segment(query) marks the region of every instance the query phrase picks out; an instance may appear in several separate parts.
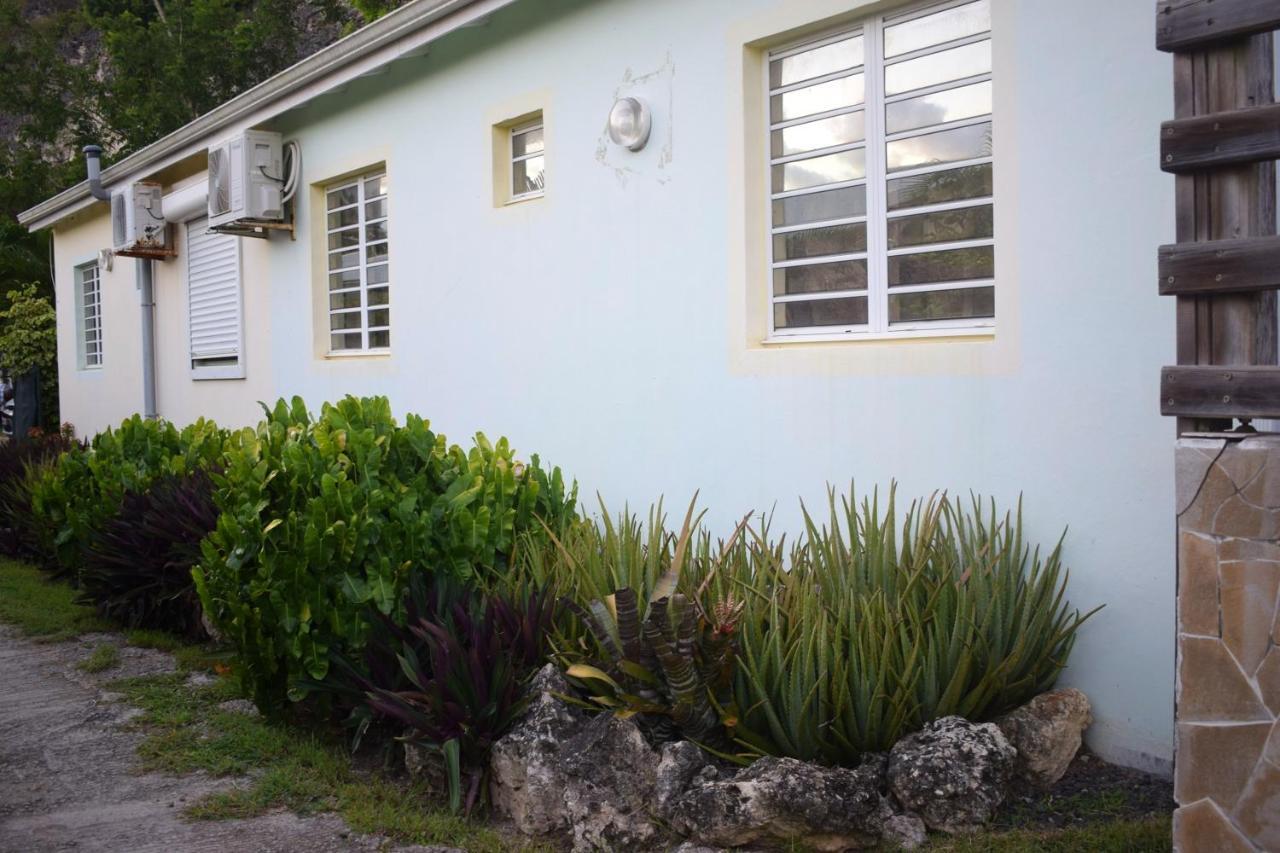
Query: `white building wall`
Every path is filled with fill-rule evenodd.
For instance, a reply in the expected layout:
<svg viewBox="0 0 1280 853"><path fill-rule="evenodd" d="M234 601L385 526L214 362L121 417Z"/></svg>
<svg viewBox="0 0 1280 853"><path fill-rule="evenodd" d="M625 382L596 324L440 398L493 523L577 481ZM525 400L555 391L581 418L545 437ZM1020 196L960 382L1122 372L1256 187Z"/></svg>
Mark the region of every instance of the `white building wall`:
<svg viewBox="0 0 1280 853"><path fill-rule="evenodd" d="M665 496L675 506L699 488L713 523L724 527L747 510L777 508L776 530L797 528L797 496L817 504L828 481L868 490L897 479L902 496L973 489L1012 507L1022 494L1033 538L1051 546L1066 525L1071 600L1081 608L1108 605L1084 630L1064 680L1088 691L1097 711L1090 744L1106 758L1166 770L1172 757L1173 610L1172 423L1158 417L1158 369L1173 360L1173 304L1156 296L1155 248L1172 239L1172 182L1157 170L1157 127L1171 112L1171 63L1155 50L1150 4L1083 0L1070 4L996 0L997 334L991 341L844 343L767 350L752 336L752 314L766 293L745 224L762 204L744 186L744 88L754 38L870 5L851 0L616 0L523 2L413 58L288 114L275 127L301 142L311 198L300 206L298 241L254 242L246 251L247 379L193 383L185 370L185 340L166 331L185 308L182 277L165 271L159 283L161 415L183 423L203 413L234 424L253 421L256 399L302 394L313 406L347 393L389 395L398 411L419 411L457 442L479 429L553 461L618 508ZM390 177L392 356L327 359L317 299L323 281L322 256L313 248L313 208L325 180L384 161ZM64 417L91 431L140 407L136 318L131 262L121 259L107 285L107 381L78 375L62 329ZM492 125L531 107L545 110L548 145L547 197L508 208L493 205ZM616 94L642 93L655 109L650 148L630 158L603 143L604 119ZM59 301L66 307L70 257L107 237L102 218L58 231Z"/></svg>

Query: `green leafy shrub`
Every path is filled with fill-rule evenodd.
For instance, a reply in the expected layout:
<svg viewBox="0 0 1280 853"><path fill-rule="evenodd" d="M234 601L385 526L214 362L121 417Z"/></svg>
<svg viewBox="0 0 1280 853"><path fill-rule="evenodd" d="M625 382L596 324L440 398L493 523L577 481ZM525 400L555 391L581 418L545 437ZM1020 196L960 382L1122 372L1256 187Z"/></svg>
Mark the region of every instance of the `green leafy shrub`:
<svg viewBox="0 0 1280 853"><path fill-rule="evenodd" d="M521 532L563 527L574 515L575 489L566 490L559 470L543 471L535 455L527 465L518 462L504 439L493 446L480 434L470 452L451 446L420 417L410 414L402 427L393 418L386 398L346 398L311 417L301 399L277 402L257 429L244 431L231 438L223 472L215 477L215 500L222 514L203 547L203 560L194 575L204 610L238 651L245 686L264 710L280 709L287 697L300 698L299 681L325 679L332 653L358 654L369 632L366 605L398 620L406 583L412 572L440 573L464 581L487 582L505 573Z"/></svg>
<svg viewBox="0 0 1280 853"><path fill-rule="evenodd" d="M39 394L40 402L39 425L52 432L58 429L58 386L56 320L55 310L49 297L41 294L39 284L32 283L10 288L5 295L7 305L0 309L0 367L14 376L20 376L34 369L39 371Z"/></svg>
<svg viewBox="0 0 1280 853"><path fill-rule="evenodd" d="M191 573L200 558L200 542L214 527L218 514L212 499L212 484L208 472L199 469L182 475L165 474L142 492L126 492L119 512L92 532L84 554L84 562L80 577L83 603L95 604L101 614L127 627L157 629L188 636L202 635L201 612Z"/></svg>
<svg viewBox="0 0 1280 853"><path fill-rule="evenodd" d="M126 493L142 493L162 475L182 475L218 463L228 434L210 421L201 419L181 430L166 421L150 421L136 415L97 435L87 448L75 448L61 455L57 463L31 481L31 504L35 523L34 536L46 566L56 575L77 580L83 556L90 539L106 521L118 513Z"/></svg>
<svg viewBox="0 0 1280 853"><path fill-rule="evenodd" d="M745 540L709 589L739 589L742 603L732 704L724 713L736 740L754 754L783 755L835 764L854 763L862 752L887 750L900 737L934 719L953 714L976 720L990 720L1052 687L1069 656L1078 628L1087 617L1066 604L1060 542L1044 558L1023 541L1021 513L999 515L994 506L937 496L912 504L898 529L892 490L883 512L877 500L830 499L829 516L821 525L805 512L806 534L793 548L785 567L779 549L760 539Z"/></svg>
<svg viewBox="0 0 1280 853"><path fill-rule="evenodd" d="M10 441L0 446L0 552L8 556L37 561L41 555L35 533L39 522L33 515L31 500L31 486L64 452L83 447L75 438L71 427L67 424L61 431L49 433L37 432L21 442Z"/></svg>

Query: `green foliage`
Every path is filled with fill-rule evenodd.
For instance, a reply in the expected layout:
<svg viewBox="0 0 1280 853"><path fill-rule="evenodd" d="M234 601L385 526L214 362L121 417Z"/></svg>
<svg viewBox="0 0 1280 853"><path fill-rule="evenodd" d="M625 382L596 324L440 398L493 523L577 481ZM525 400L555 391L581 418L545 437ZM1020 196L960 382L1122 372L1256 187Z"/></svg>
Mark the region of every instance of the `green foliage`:
<svg viewBox="0 0 1280 853"><path fill-rule="evenodd" d="M161 629L192 637L202 636L201 613L190 571L200 559L200 542L214 528L218 514L212 499L212 484L207 472L199 469L180 476L165 475L150 484L145 492L125 492L119 512L92 531L84 552L80 580L84 602L95 604L103 615L126 627Z"/></svg>
<svg viewBox="0 0 1280 853"><path fill-rule="evenodd" d="M40 555L39 544L34 534L40 525L40 520L34 516L31 500L31 487L57 460L61 454L79 446L71 429L69 425L59 432L32 434L22 441L9 441L0 446L0 550L9 556L38 559Z"/></svg>
<svg viewBox="0 0 1280 853"><path fill-rule="evenodd" d="M337 659L327 682L315 686L322 690L335 690L358 701L351 718L360 721L360 732L373 719L398 727L405 738L441 757L448 782L451 812L470 812L486 791L490 748L526 707L525 683L546 659L546 645L556 600L546 589L530 589L517 599L498 594L482 596L454 581L438 578L427 588L422 574L412 579L405 626L399 626L381 614L369 614L380 625L358 660Z"/></svg>
<svg viewBox="0 0 1280 853"><path fill-rule="evenodd" d="M295 0L88 0L85 6L85 23L101 35L100 78L94 87L99 120L132 148L150 142L199 116L302 57L306 34L296 16L301 4Z"/></svg>
<svg viewBox="0 0 1280 853"><path fill-rule="evenodd" d="M750 751L839 764L854 763L862 752L887 750L898 738L931 720L952 714L987 721L1050 688L1067 661L1079 625L1089 616L1070 609L1064 599L1065 574L1060 561L1061 542L1044 557L1024 543L1021 514L999 516L994 506L937 496L911 505L899 529L892 490L883 512L875 496L860 503L830 495L829 515L821 525L805 511L806 534L793 548L785 567L779 549L758 536L739 544L738 554L710 584L712 590L735 590L743 602L733 704L725 710L736 740Z"/></svg>
<svg viewBox="0 0 1280 853"><path fill-rule="evenodd" d="M552 540L554 547L529 547L523 550L519 572L512 576L510 585L552 584L563 593L566 608L557 628L554 648L570 679L597 705L628 717L634 716L652 740L663 741L682 736L708 746L721 746L726 740L716 705L728 701L737 607L731 600L714 600L702 595L701 585L728 550L724 543L714 548L691 504L679 532L668 530L660 503L643 522L626 510L614 518L603 505L599 523L584 522L570 527Z"/></svg>
<svg viewBox="0 0 1280 853"><path fill-rule="evenodd" d="M47 566L57 575L78 578L84 550L105 522L119 512L126 493L143 493L158 478L165 475L178 476L209 467L219 461L227 433L203 418L181 430L166 421L148 421L136 415L97 435L86 449L77 448L63 454L55 465L35 475L31 488L31 504L36 525L35 536Z"/></svg>
<svg viewBox="0 0 1280 853"><path fill-rule="evenodd" d="M40 378L40 425L46 429L56 431L58 427L58 392L56 318L54 308L49 298L41 294L37 285L33 283L10 290L5 294L8 304L0 312L0 367L15 377L22 375L33 369L38 369Z"/></svg>
<svg viewBox="0 0 1280 853"><path fill-rule="evenodd" d="M925 849L944 853L1077 853L1084 850L1093 853L1167 853L1172 850L1170 819L1166 816L1135 819L1123 819L1060 829L1017 830L1006 832L984 832L970 835L934 838Z"/></svg>
<svg viewBox="0 0 1280 853"><path fill-rule="evenodd" d="M807 513L805 533L788 551L770 536L768 520L741 524L727 541L716 543L689 515L679 536L668 532L659 506L645 525L629 514L572 527L550 548L526 548L512 582L552 583L570 599L571 622L560 621L555 640L556 657L596 704L628 716L639 713L653 736L669 736L674 729L713 748L721 736L733 742L744 758L766 754L853 765L864 751L885 750L902 735L949 713L989 720L1052 686L1066 661L1083 617L1066 604L1059 545L1043 557L1023 542L1021 514L1000 516L994 508L938 496L912 506L899 528L892 490L887 504L830 497L830 515L820 523Z"/></svg>
<svg viewBox="0 0 1280 853"><path fill-rule="evenodd" d="M184 811L186 817L199 820L244 819L286 808L301 815L334 810L356 831L381 836L403 844L444 845L481 853L551 851L507 838L479 824L444 812L427 791L354 769L340 745L319 732L219 708L220 703L237 697L234 683L224 678L209 685L192 687L183 673L114 681L108 687L125 695L125 701L145 712L135 722L146 734L138 752L143 768L177 774L202 772L217 776L250 776L248 782L195 799Z"/></svg>
<svg viewBox="0 0 1280 853"><path fill-rule="evenodd" d="M322 680L328 671L331 652L357 653L370 630L363 610L371 604L380 613L402 619L401 602L410 572L443 573L460 580L487 582L505 573L520 532L541 529L542 518L555 530L573 517L576 489L566 490L558 468L547 474L534 456L528 465L517 462L505 439L493 446L480 434L470 452L449 445L415 414L398 426L386 398L347 398L311 417L301 399L278 402L258 428L233 436L214 496L222 515L203 547L204 557L194 575L204 609L238 650L247 687L263 709L278 709L301 679Z"/></svg>

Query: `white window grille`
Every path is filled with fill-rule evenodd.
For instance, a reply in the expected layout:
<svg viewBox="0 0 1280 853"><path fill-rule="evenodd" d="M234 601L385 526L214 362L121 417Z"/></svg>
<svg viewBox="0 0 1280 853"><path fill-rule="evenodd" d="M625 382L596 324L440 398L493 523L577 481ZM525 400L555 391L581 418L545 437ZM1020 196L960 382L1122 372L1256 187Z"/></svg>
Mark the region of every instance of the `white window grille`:
<svg viewBox="0 0 1280 853"><path fill-rule="evenodd" d="M989 0L969 0L913 8L770 52L767 65L769 202L770 338L779 339L990 330L994 322L994 270L991 33Z"/></svg>
<svg viewBox="0 0 1280 853"><path fill-rule="evenodd" d="M329 187L326 191L330 349L331 353L372 352L384 351L390 348L389 299L389 263L387 175L383 172L375 172Z"/></svg>
<svg viewBox="0 0 1280 853"><path fill-rule="evenodd" d="M75 279L77 340L79 348L79 366L83 369L99 369L103 363L103 340L100 271L97 263L88 263L75 268Z"/></svg>
<svg viewBox="0 0 1280 853"><path fill-rule="evenodd" d="M511 145L511 200L516 201L543 195L545 191L545 159L543 122L541 118L512 128L510 133Z"/></svg>

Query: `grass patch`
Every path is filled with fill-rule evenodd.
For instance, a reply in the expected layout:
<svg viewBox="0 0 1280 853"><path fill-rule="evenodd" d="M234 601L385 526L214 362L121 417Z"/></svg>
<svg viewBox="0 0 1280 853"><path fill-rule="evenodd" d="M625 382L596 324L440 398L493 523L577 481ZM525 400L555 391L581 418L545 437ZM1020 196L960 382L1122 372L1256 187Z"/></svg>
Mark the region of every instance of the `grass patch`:
<svg viewBox="0 0 1280 853"><path fill-rule="evenodd" d="M125 632L125 638L129 645L140 648L156 650L174 655L179 671L213 671L220 668L229 668L231 652L225 649L220 649L208 644L191 643L183 638L165 631L150 629L130 629Z"/></svg>
<svg viewBox="0 0 1280 853"><path fill-rule="evenodd" d="M138 752L145 769L177 774L204 771L216 776L253 775L244 786L211 795L188 806L186 816L195 819L249 818L282 807L303 815L327 810L339 813L354 830L385 835L404 844L447 844L478 853L551 850L543 847L524 846L475 822L448 814L425 790L354 770L342 745L324 735L259 717L221 710L218 704L239 696L238 687L226 676L209 685L191 687L183 673L115 681L110 687L145 713L135 722L149 731Z"/></svg>
<svg viewBox="0 0 1280 853"><path fill-rule="evenodd" d="M111 630L111 624L99 617L93 608L76 603L76 592L66 584L50 580L36 568L14 560L0 559L0 621L14 625L26 636L44 641L57 641L71 639L83 633Z"/></svg>
<svg viewBox="0 0 1280 853"><path fill-rule="evenodd" d="M105 643L95 648L89 657L77 664L77 668L87 673L98 673L118 666L120 662L120 650L115 644Z"/></svg>
<svg viewBox="0 0 1280 853"><path fill-rule="evenodd" d="M1166 853L1172 850L1170 817L1157 817L1096 823L1076 828L1049 830L1022 829L952 838L936 838L925 848L930 851L947 851L951 853L1077 853L1084 850L1093 853Z"/></svg>
<svg viewBox="0 0 1280 853"><path fill-rule="evenodd" d="M125 635L126 639L129 644L136 647L174 653L186 645L179 637L167 632L153 629L143 629L137 628L126 630Z"/></svg>

